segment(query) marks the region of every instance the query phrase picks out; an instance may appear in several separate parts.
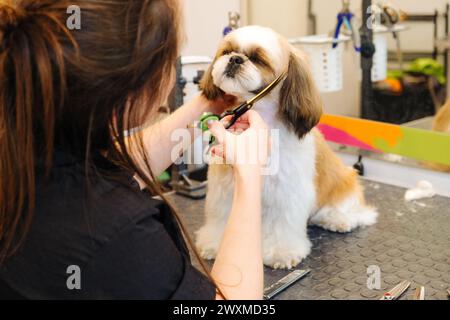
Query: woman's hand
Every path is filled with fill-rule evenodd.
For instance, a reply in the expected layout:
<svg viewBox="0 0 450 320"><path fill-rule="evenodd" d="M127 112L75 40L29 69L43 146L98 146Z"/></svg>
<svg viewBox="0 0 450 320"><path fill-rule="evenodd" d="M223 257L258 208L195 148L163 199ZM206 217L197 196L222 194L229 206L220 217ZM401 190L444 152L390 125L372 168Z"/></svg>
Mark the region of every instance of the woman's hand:
<svg viewBox="0 0 450 320"><path fill-rule="evenodd" d="M257 112L250 110L239 118L237 122L227 131L222 122L214 121L208 124L211 132L217 140L218 144L212 147L211 152L215 155L223 158L226 164L232 165L238 173L253 167L260 169L267 163L270 151L270 146L269 129L264 121ZM227 122L231 118L224 118L223 122Z"/></svg>

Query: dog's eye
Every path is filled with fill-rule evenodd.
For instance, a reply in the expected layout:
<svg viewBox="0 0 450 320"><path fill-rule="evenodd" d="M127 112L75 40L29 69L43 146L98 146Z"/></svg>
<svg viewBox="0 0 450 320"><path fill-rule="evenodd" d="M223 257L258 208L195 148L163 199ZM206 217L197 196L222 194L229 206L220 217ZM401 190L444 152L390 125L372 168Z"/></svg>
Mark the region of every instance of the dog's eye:
<svg viewBox="0 0 450 320"><path fill-rule="evenodd" d="M250 61L251 61L255 64L263 66L268 66L268 64L266 60L259 55L260 54L254 53L256 54L251 54L249 57Z"/></svg>
<svg viewBox="0 0 450 320"><path fill-rule="evenodd" d="M222 56L228 55L232 53L231 52L230 50L226 50L222 52Z"/></svg>
<svg viewBox="0 0 450 320"><path fill-rule="evenodd" d="M248 54L248 58L253 62L258 63L262 63L263 61L262 57L259 51L257 50L253 50Z"/></svg>
<svg viewBox="0 0 450 320"><path fill-rule="evenodd" d="M258 55L256 54L251 54L249 57L250 60L254 62L258 62L260 60Z"/></svg>

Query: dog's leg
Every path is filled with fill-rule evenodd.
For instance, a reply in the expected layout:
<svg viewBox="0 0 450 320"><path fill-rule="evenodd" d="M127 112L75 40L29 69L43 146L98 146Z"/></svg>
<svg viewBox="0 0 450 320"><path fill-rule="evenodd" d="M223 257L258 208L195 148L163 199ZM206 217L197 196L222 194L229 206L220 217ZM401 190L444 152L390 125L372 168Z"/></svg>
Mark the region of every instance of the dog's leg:
<svg viewBox="0 0 450 320"><path fill-rule="evenodd" d="M377 218L377 213L375 209L365 204L363 189L358 180L357 173L351 168L346 167L343 163L328 145L321 134L315 130L315 135L317 148L316 161L316 180L315 180L317 195L316 207L319 210L313 214L310 219L310 224L319 226L334 232L348 232L360 226L366 226L374 224Z"/></svg>
<svg viewBox="0 0 450 320"><path fill-rule="evenodd" d="M223 165L216 165L212 164L209 168L208 175L208 190L205 205L205 216L206 222L196 233L196 246L200 254L204 259L211 260L216 257L228 218L233 198L234 183L232 171L230 167Z"/></svg>
<svg viewBox="0 0 450 320"><path fill-rule="evenodd" d="M207 260L211 260L215 259L218 251L223 234L226 222L226 218L225 220L210 220L202 227L196 232L196 246L200 253L201 257Z"/></svg>
<svg viewBox="0 0 450 320"><path fill-rule="evenodd" d="M316 199L314 184L315 149L313 135L307 135L301 140L284 129L280 129L280 148L282 152L278 173L265 177L263 196L263 259L265 265L277 269L289 269L296 266L307 257L311 250L311 243L308 238L307 231L307 222L311 213L315 207Z"/></svg>
<svg viewBox="0 0 450 320"><path fill-rule="evenodd" d="M278 192L283 193L283 187L274 183L268 183L266 191L266 202L263 213L263 256L264 264L275 269L289 269L298 265L303 259L307 257L311 250L311 243L308 238L307 231L307 222L314 199L314 195L310 192L303 193L301 197L282 197ZM305 188L306 191L312 188Z"/></svg>
<svg viewBox="0 0 450 320"><path fill-rule="evenodd" d="M350 195L350 196L337 205L326 205L319 209L316 214L313 215L310 220L310 224L318 226L330 231L344 233L349 232L358 227L368 226L373 224L376 222L378 214L375 208L365 205L360 196L354 195Z"/></svg>
<svg viewBox="0 0 450 320"><path fill-rule="evenodd" d="M206 222L196 233L196 246L200 254L204 259L209 260L215 259L218 251L231 208L231 202L223 201L218 202L214 201L214 192L209 191L205 210Z"/></svg>
<svg viewBox="0 0 450 320"><path fill-rule="evenodd" d="M273 227L273 232L265 234L267 238L263 239L263 260L265 265L277 269L290 269L297 266L302 260L308 256L311 250L311 243L308 238L306 230L306 226L301 229L297 228L293 229L290 225L279 223Z"/></svg>

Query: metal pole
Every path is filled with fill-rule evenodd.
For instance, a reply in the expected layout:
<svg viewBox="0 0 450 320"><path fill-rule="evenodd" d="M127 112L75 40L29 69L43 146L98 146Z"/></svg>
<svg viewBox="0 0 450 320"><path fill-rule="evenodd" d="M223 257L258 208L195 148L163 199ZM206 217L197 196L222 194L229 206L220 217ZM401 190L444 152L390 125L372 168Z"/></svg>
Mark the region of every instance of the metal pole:
<svg viewBox="0 0 450 320"><path fill-rule="evenodd" d="M178 108L184 104L184 89L186 85L187 82L185 78L183 77L182 72L182 68L181 57L178 57L177 61L176 62L176 80L174 88L173 88L169 98L169 107L171 111L175 111Z"/></svg>
<svg viewBox="0 0 450 320"><path fill-rule="evenodd" d="M308 0L308 23L307 34L310 35L315 35L317 32L317 23L316 16L313 12L312 7L313 9L313 0Z"/></svg>
<svg viewBox="0 0 450 320"><path fill-rule="evenodd" d="M362 11L363 23L360 30L361 38L361 62L362 74L361 97L361 118L366 119L370 119L373 111L373 92L371 75L371 71L373 64L373 56L375 52L375 48L373 42L373 31L370 24L372 12L371 8L372 4L372 0L363 0Z"/></svg>

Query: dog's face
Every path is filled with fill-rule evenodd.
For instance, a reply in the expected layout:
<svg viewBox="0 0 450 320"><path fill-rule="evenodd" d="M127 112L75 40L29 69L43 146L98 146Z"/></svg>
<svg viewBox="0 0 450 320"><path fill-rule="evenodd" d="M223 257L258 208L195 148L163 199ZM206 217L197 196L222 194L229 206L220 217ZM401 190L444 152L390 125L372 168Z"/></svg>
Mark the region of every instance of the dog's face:
<svg viewBox="0 0 450 320"><path fill-rule="evenodd" d="M248 26L236 30L226 36L223 40L212 63L201 82L203 93L208 99L213 100L226 93L237 97L241 100L246 100L253 96L282 73L286 73L286 77L282 84L272 92L271 96L278 100L277 116L301 138L307 133L318 123L322 111L320 98L314 84L305 58L284 39L271 29L257 26Z"/></svg>

